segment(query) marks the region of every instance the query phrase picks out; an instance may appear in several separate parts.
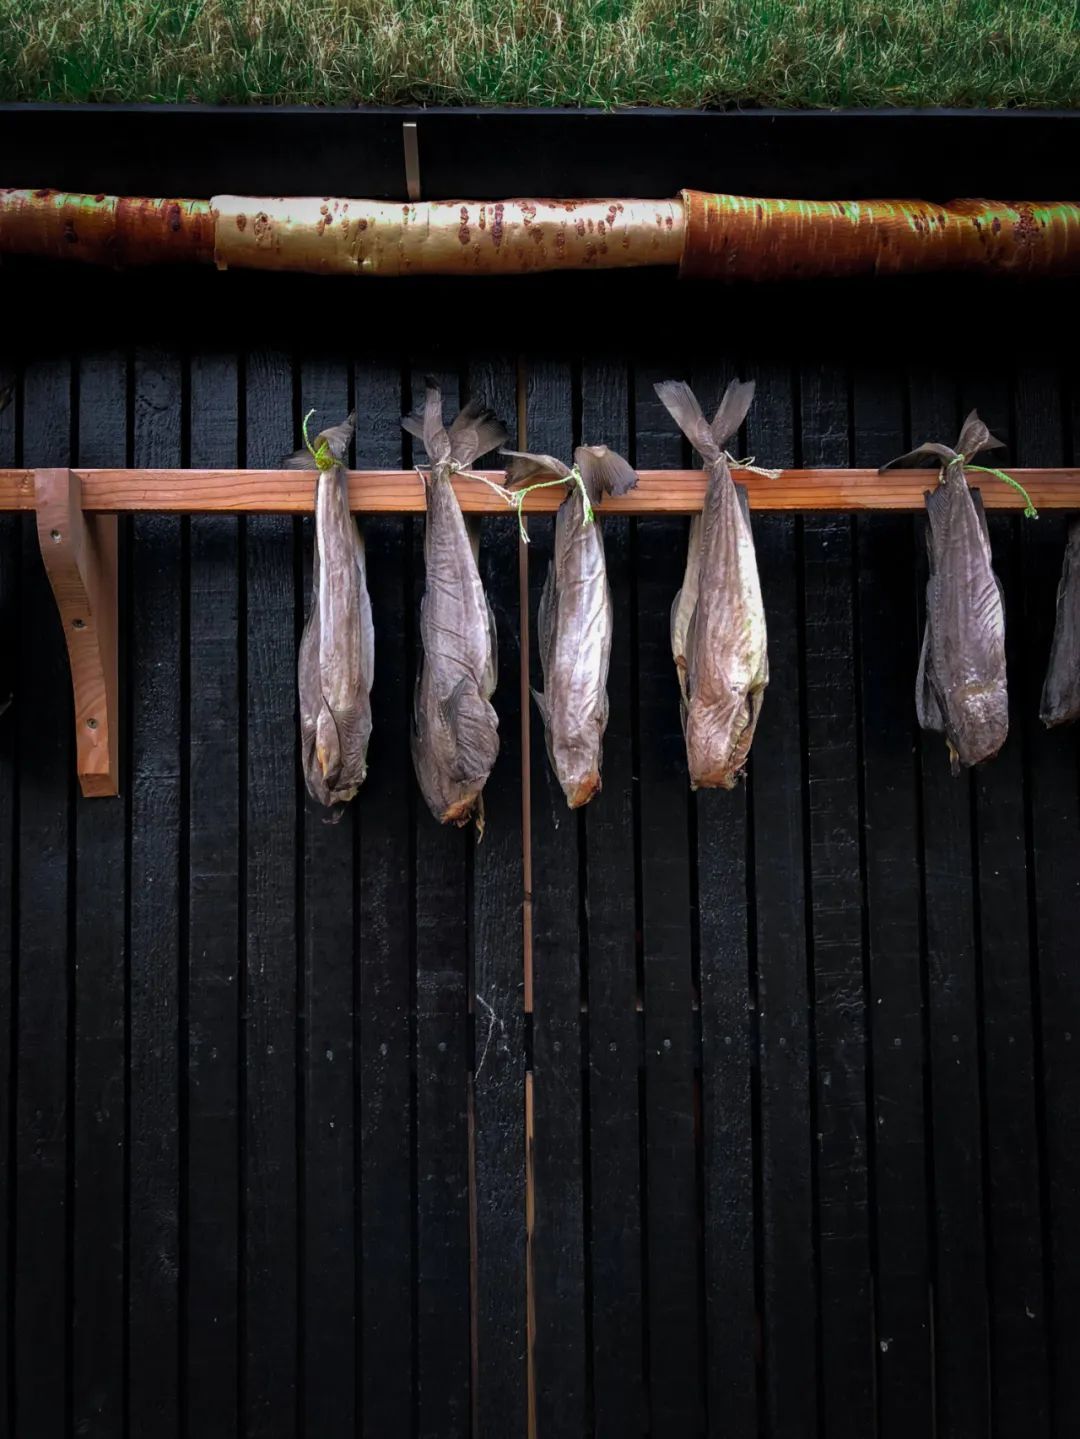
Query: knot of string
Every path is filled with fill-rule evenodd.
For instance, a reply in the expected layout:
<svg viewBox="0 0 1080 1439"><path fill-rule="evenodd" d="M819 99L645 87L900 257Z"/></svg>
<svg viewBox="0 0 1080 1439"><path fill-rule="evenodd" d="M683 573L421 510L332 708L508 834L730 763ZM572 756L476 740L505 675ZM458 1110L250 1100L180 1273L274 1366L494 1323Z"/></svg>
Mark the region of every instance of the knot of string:
<svg viewBox="0 0 1080 1439"><path fill-rule="evenodd" d="M303 418L302 429L305 446L311 455L319 472L328 471L341 462L331 453L328 443L324 437L316 449L309 440L308 424L315 411L313 407Z"/></svg>
<svg viewBox="0 0 1080 1439"><path fill-rule="evenodd" d="M578 465L574 464L567 476L545 481L537 482L514 492L510 498L510 502L517 512L520 539L527 544L531 542L524 524L522 509L525 498L532 491L563 485L576 486L582 498L583 516L583 524L587 526L593 523L595 514Z"/></svg>
<svg viewBox="0 0 1080 1439"><path fill-rule="evenodd" d="M729 452L725 450L722 455L730 467L747 471L768 479L778 479L784 474L783 469L775 469L759 466L755 462L755 457L751 456L744 459L738 459Z"/></svg>
<svg viewBox="0 0 1080 1439"><path fill-rule="evenodd" d="M991 475L1010 486L1019 493L1025 502L1024 517L1030 519L1038 518L1038 512L1024 486L1016 479L1001 469L971 463L963 453L958 452L953 463L959 462L963 469ZM943 483L948 466L942 466L941 479Z"/></svg>

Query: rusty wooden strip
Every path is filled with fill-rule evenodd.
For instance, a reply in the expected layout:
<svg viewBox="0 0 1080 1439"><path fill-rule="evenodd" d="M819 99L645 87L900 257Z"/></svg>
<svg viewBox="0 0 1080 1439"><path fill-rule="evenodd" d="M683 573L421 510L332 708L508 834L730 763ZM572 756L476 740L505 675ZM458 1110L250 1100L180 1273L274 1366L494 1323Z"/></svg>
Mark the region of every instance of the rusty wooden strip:
<svg viewBox="0 0 1080 1439"><path fill-rule="evenodd" d="M78 469L72 472L81 483L84 510L100 513L141 512L209 513L213 512L303 514L313 510L314 486L306 472L255 470ZM933 470L895 470L882 477L873 469L786 470L776 480L736 469L733 477L748 490L751 508L761 511L800 511L921 510L925 490L935 482ZM638 488L621 499L607 498L602 514L673 515L691 513L700 509L705 488L702 470L642 470ZM423 486L414 470L350 471L350 500L353 511L368 513L422 513L425 508ZM1024 485L1039 509L1080 509L1080 468L1015 468L1008 471ZM463 509L469 513L510 514L506 502L480 480L458 475L453 482ZM33 471L19 469L0 469L0 510L34 510ZM990 509L1020 509L1024 503L1016 491L988 477L980 485L984 505ZM550 513L556 509L563 493L558 487L531 492L524 504L525 513ZM503 471L477 471L491 481L502 481Z"/></svg>

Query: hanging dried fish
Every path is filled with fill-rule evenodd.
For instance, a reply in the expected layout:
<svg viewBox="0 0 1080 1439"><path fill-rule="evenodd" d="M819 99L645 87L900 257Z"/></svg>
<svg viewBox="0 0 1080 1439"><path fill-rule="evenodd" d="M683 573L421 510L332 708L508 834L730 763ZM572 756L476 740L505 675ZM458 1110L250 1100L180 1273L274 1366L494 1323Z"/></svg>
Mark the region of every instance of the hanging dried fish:
<svg viewBox="0 0 1080 1439"><path fill-rule="evenodd" d="M1057 594L1055 627L1048 666L1041 698L1040 717L1047 728L1080 719L1080 519L1075 519L1070 523L1062 571Z"/></svg>
<svg viewBox="0 0 1080 1439"><path fill-rule="evenodd" d="M967 485L966 468L993 474L1020 489L1018 483L1000 471L970 464L976 453L1001 446L973 409L964 421L956 449L929 441L880 469L925 455L935 455L942 463L940 484L926 495L929 570L926 621L916 686L916 711L921 728L945 734L952 771L988 760L998 753L1008 734L1004 607L1000 583L993 569L989 535L982 507ZM1035 514L1028 499L1028 514Z"/></svg>
<svg viewBox="0 0 1080 1439"><path fill-rule="evenodd" d="M450 477L505 441L506 429L482 403L470 400L447 430L443 425L441 392L435 380L427 378L424 410L401 420L406 430L422 439L432 468L425 480L427 503L425 538L426 587L421 606L420 629L422 653L415 694L412 751L417 779L429 808L440 822L464 825L475 813L479 830L483 828L482 790L498 754L498 719L489 701L497 683L497 645L494 619L478 571L479 524L465 522Z"/></svg>
<svg viewBox="0 0 1080 1439"><path fill-rule="evenodd" d="M355 428L355 412L342 423L321 432L315 441L284 460L286 467L317 470L315 514L315 543L310 611L301 637L298 672L303 771L308 791L316 801L328 807L352 800L367 774L366 755L372 727L370 696L374 670L374 637L363 540L349 507L346 453Z"/></svg>
<svg viewBox="0 0 1080 1439"><path fill-rule="evenodd" d="M671 610L671 641L681 690L683 721L691 786L732 788L746 762L768 681L766 625L746 496L732 481L726 444L742 424L754 396L755 383L729 383L712 423L707 422L693 393L685 383L670 380L655 385L656 392L706 464L709 475L702 512L692 522L684 581Z"/></svg>
<svg viewBox="0 0 1080 1439"><path fill-rule="evenodd" d="M623 495L637 484L637 475L627 462L603 445L577 447L572 468L552 456L502 451L511 458L507 479L511 485L523 484L538 474L553 474L570 486L556 516L554 551L542 592L539 610L539 638L544 690L532 692L544 722L548 756L571 809L585 805L601 787L602 742L608 719L607 680L611 648L613 616L602 535L592 512L605 493Z"/></svg>

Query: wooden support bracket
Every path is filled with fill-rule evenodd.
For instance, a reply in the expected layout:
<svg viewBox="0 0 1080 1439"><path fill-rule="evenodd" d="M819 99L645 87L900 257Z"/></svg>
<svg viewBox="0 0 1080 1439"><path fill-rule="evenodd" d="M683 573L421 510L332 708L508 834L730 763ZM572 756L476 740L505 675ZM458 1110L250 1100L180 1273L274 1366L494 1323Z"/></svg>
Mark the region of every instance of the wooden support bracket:
<svg viewBox="0 0 1080 1439"><path fill-rule="evenodd" d="M38 469L34 471L34 490L39 544L65 634L73 684L78 776L84 796L113 796L119 792L117 527L116 515L84 513L81 478L69 469Z"/></svg>

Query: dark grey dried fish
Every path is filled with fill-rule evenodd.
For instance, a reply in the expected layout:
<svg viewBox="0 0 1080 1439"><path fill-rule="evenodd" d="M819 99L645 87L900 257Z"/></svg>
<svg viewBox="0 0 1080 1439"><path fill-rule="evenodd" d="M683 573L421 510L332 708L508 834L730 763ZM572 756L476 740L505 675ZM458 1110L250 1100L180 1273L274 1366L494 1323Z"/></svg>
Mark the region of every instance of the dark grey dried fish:
<svg viewBox="0 0 1080 1439"><path fill-rule="evenodd" d="M707 465L708 481L702 512L692 521L684 581L671 609L672 648L680 683L688 765L692 787L733 787L746 762L768 681L766 624L746 495L732 480L725 445L742 424L754 396L755 383L730 382L712 422L707 422L692 391L682 382L668 381L655 385L656 392Z"/></svg>
<svg viewBox="0 0 1080 1439"><path fill-rule="evenodd" d="M300 644L298 670L303 773L309 793L321 804L331 806L352 800L367 774L366 756L372 725L370 696L374 670L374 638L363 539L349 508L346 454L355 426L355 413L343 422L320 433L311 452L305 447L283 461L287 467L319 470L316 483L315 532L311 605Z"/></svg>
<svg viewBox="0 0 1080 1439"><path fill-rule="evenodd" d="M943 462L941 483L926 495L929 570L926 621L916 686L916 709L920 727L945 734L953 773L996 756L1008 734L1004 607L1000 583L993 570L989 535L982 507L968 487L964 465L982 450L1002 446L972 410L964 422L956 449L930 441L881 468L930 454Z"/></svg>
<svg viewBox="0 0 1080 1439"><path fill-rule="evenodd" d="M544 688L533 695L544 721L548 756L570 807L575 809L588 802L601 786L602 742L608 719L607 679L610 659L613 614L600 526L585 511L585 493L591 506L599 504L604 493L623 495L637 484L637 475L628 463L606 446L581 446L574 451L574 470L552 456L502 451L511 458L507 479L511 485L523 484L544 471L567 480L570 488L556 515L554 553L540 599L538 627Z"/></svg>
<svg viewBox="0 0 1080 1439"><path fill-rule="evenodd" d="M1055 630L1040 705L1040 718L1047 727L1068 723L1080 718L1080 519L1074 519L1069 527L1061 577L1057 593Z"/></svg>
<svg viewBox="0 0 1080 1439"><path fill-rule="evenodd" d="M470 400L447 430L443 425L441 392L435 380L427 378L424 410L401 421L408 432L422 439L432 467L426 479L427 513L425 532L426 586L421 605L420 632L422 651L415 692L412 750L417 780L432 814L442 822L463 825L475 814L479 828L483 826L482 791L499 751L498 720L490 702L497 680L497 645L494 619L478 571L479 525L467 526L450 480L453 473L506 441L506 429L482 403Z"/></svg>

